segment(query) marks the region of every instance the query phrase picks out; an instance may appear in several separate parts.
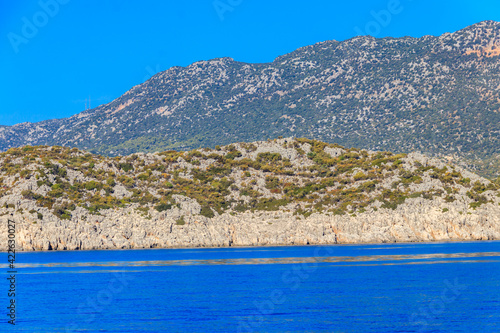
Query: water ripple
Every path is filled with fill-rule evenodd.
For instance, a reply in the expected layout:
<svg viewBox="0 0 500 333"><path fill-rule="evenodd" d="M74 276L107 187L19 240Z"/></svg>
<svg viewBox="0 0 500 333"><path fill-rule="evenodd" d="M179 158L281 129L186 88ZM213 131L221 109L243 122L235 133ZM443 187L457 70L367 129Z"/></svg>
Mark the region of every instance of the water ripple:
<svg viewBox="0 0 500 333"><path fill-rule="evenodd" d="M16 268L62 268L85 267L113 267L168 266L188 266L211 265L252 265L275 264L325 263L344 263L367 262L401 262L413 260L419 260L410 264L424 264L432 261L433 263L456 262L477 262L479 261L486 262L477 258L489 258L489 261L500 261L500 252L478 252L476 253L448 253L405 255L380 255L358 256L299 257L277 258L252 258L208 259L164 260L142 261L124 261L102 262L74 262L52 263L18 263ZM476 260L449 260L452 259L467 259L469 258L476 258ZM7 264L1 264L0 268L6 268ZM386 263L385 265L400 264L402 263ZM498 257L498 259L491 259L494 257ZM435 259L446 259L437 261ZM382 265L381 263L371 265Z"/></svg>

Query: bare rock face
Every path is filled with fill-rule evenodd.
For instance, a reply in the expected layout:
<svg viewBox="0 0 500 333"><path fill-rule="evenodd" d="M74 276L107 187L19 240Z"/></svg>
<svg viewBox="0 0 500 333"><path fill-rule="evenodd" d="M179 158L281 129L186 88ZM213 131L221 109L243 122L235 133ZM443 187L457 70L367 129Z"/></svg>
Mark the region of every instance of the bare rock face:
<svg viewBox="0 0 500 333"><path fill-rule="evenodd" d="M111 194L115 197L119 199L122 199L126 197L129 197L132 193L125 188L124 186L120 185L116 185L114 188L114 192Z"/></svg>
<svg viewBox="0 0 500 333"><path fill-rule="evenodd" d="M1 217L2 230L7 230L7 223L9 219L15 222L17 247L23 251L73 250L151 248L252 246L379 243L396 242L417 242L479 240L500 240L500 209L498 205L488 204L471 214L460 213L460 207L450 206L449 210L443 213L439 205L430 205L420 199L414 199L394 210L382 209L353 216L338 216L326 214L313 214L305 219L288 212L270 212L244 213L237 215L224 214L210 219L196 214L196 205L181 203L181 209L175 214L153 213L151 218L147 219L131 210L110 210L101 216L85 221L53 221L41 222L29 221L18 215ZM3 231L0 235L1 250L6 251L7 233ZM184 224L180 225L176 220L176 216L184 216Z"/></svg>
<svg viewBox="0 0 500 333"><path fill-rule="evenodd" d="M201 208L200 204L195 200L181 195L173 195L173 198L175 201L180 207L181 211L190 215L193 215L200 214Z"/></svg>

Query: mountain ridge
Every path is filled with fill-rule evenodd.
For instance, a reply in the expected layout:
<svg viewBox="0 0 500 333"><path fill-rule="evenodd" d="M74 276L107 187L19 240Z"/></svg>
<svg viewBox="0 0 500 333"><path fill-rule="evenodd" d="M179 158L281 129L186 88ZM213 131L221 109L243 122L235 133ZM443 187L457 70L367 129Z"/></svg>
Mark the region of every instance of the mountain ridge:
<svg viewBox="0 0 500 333"><path fill-rule="evenodd" d="M500 22L484 21L454 32L437 36L382 38L359 36L343 41L326 41L303 47L276 58L270 63L253 64L240 62L228 57L195 62L185 67L176 66L155 75L145 82L135 86L113 101L67 118L19 124L8 127L0 126L0 149L5 150L11 147L44 144L76 147L111 156L141 151L178 150L242 141L252 141L283 136L303 136L346 145L376 150L415 151L436 155L447 155L465 162L490 178L498 176L500 161L500 105L498 56L500 48Z"/></svg>

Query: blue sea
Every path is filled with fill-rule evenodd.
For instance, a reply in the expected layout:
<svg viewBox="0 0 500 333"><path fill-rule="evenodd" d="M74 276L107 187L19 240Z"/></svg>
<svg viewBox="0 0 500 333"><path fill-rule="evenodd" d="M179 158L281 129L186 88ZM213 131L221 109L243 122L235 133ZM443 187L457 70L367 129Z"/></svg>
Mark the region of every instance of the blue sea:
<svg viewBox="0 0 500 333"><path fill-rule="evenodd" d="M43 332L500 332L500 242L469 242L463 243L391 244L202 249L171 249L18 253L16 259L16 326L7 324L8 281L4 279L2 295L4 313L0 331ZM0 265L7 276L8 265Z"/></svg>

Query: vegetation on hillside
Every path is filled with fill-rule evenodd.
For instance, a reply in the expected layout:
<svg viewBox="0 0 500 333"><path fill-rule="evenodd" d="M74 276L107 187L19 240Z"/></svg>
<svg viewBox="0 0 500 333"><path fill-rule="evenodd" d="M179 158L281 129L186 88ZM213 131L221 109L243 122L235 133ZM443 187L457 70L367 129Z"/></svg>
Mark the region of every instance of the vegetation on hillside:
<svg viewBox="0 0 500 333"><path fill-rule="evenodd" d="M292 210L297 214L307 216L315 212L331 212L338 215L362 213L368 209L395 209L408 199L419 197L430 200L439 197L450 203L458 199L460 190L466 188L471 210L491 201L484 192L500 190L500 183L472 181L453 166L438 167L407 158L407 154L395 154L388 152L371 152L308 139L280 139L264 143L275 148L260 149L259 143L241 143L213 149L203 149L181 152L171 150L153 154L133 154L128 156L108 158L72 148L42 146L14 148L0 154L0 202L4 198L4 211L19 210L15 203L9 203L8 197L20 191L23 199L35 202L36 207L48 208L59 219L71 219L75 207L82 207L92 214L99 214L103 210L130 206L147 216L152 209L163 213L179 205L173 198L179 194L195 200L201 205L200 214L209 217L228 212L235 214L246 211ZM30 213L42 220L44 215L34 208ZM418 185L435 181L433 186L422 188Z"/></svg>

